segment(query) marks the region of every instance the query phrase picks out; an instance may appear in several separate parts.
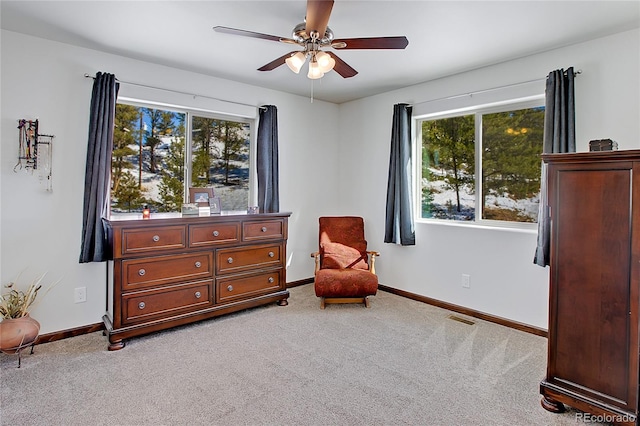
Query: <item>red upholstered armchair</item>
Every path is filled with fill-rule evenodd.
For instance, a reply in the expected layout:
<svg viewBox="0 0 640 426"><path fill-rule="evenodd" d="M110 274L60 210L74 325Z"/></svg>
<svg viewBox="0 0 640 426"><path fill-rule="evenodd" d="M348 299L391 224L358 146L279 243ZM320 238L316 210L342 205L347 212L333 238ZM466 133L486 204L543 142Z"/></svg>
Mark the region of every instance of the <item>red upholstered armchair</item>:
<svg viewBox="0 0 640 426"><path fill-rule="evenodd" d="M342 216L338 217L319 217L319 251L310 254L315 258L315 295L321 298L321 308L325 309L325 304L332 303L363 303L369 308L368 296L377 294L378 282L374 265L375 258L380 253L373 251L367 251L367 242L364 237L364 221L362 217Z"/></svg>

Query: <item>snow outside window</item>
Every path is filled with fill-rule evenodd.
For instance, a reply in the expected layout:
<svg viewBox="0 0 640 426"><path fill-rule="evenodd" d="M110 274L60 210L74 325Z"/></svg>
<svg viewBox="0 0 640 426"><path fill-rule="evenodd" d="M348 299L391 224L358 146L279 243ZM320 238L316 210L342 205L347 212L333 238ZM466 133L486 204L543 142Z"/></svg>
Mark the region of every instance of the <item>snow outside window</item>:
<svg viewBox="0 0 640 426"><path fill-rule="evenodd" d="M536 223L537 219L540 183L540 155L542 151L544 116L543 99L518 103L465 110L464 113L436 114L416 120L417 141L419 145L418 190L419 218L451 221L514 224Z"/></svg>
<svg viewBox="0 0 640 426"><path fill-rule="evenodd" d="M172 110L137 104L117 103L116 109L111 177L111 213L140 212L145 204L154 212L179 212L190 187L213 187L215 195L219 196L224 210L245 210L249 204L250 188L250 161L252 120L184 110Z"/></svg>

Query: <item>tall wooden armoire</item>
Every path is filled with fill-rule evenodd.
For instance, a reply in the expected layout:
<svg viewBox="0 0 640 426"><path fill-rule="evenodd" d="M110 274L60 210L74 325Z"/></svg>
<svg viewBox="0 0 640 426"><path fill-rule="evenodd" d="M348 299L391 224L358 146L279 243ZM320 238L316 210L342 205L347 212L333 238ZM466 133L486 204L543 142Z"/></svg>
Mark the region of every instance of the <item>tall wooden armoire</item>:
<svg viewBox="0 0 640 426"><path fill-rule="evenodd" d="M640 240L640 150L542 155L548 169L548 188L551 225L548 354L547 376L541 383L542 405L548 411L563 412L566 404L590 416L599 416L599 420L619 424L638 425L639 356Z"/></svg>

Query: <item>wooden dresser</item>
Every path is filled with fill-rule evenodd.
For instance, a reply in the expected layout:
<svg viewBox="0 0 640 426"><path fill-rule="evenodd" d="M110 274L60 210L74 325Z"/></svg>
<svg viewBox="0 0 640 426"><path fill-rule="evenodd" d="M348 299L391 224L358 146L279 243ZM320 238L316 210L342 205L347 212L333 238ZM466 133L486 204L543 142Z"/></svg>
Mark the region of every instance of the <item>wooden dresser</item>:
<svg viewBox="0 0 640 426"><path fill-rule="evenodd" d="M228 214L205 216L182 216L178 213L153 213L150 219L142 219L140 214L117 216L105 221L112 259L108 262L107 285L107 312L103 318L110 344L108 350L117 350L125 347L124 339L197 321L252 307L275 302L286 306L289 293L286 289L286 245L289 213L253 214Z"/></svg>
<svg viewBox="0 0 640 426"><path fill-rule="evenodd" d="M640 150L624 151L542 155L548 167L548 182L551 230L548 353L547 376L541 383L542 406L549 411L560 412L565 410L564 403L585 413L577 413L576 421L638 425L639 358L640 240Z"/></svg>

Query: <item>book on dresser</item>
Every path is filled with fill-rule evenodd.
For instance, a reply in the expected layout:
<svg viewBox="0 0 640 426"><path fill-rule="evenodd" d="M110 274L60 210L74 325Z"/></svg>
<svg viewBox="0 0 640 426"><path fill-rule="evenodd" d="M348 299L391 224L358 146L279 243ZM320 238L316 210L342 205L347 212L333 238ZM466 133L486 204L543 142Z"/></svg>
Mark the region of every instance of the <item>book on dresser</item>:
<svg viewBox="0 0 640 426"><path fill-rule="evenodd" d="M153 213L150 219L142 219L140 214L114 216L105 221L110 253L107 271L107 311L103 318L110 350L117 350L125 347L125 339L249 308L272 303L286 306L289 293L286 289L286 272L285 263L289 212L250 215L244 214L227 214L208 216L183 216L179 213Z"/></svg>

